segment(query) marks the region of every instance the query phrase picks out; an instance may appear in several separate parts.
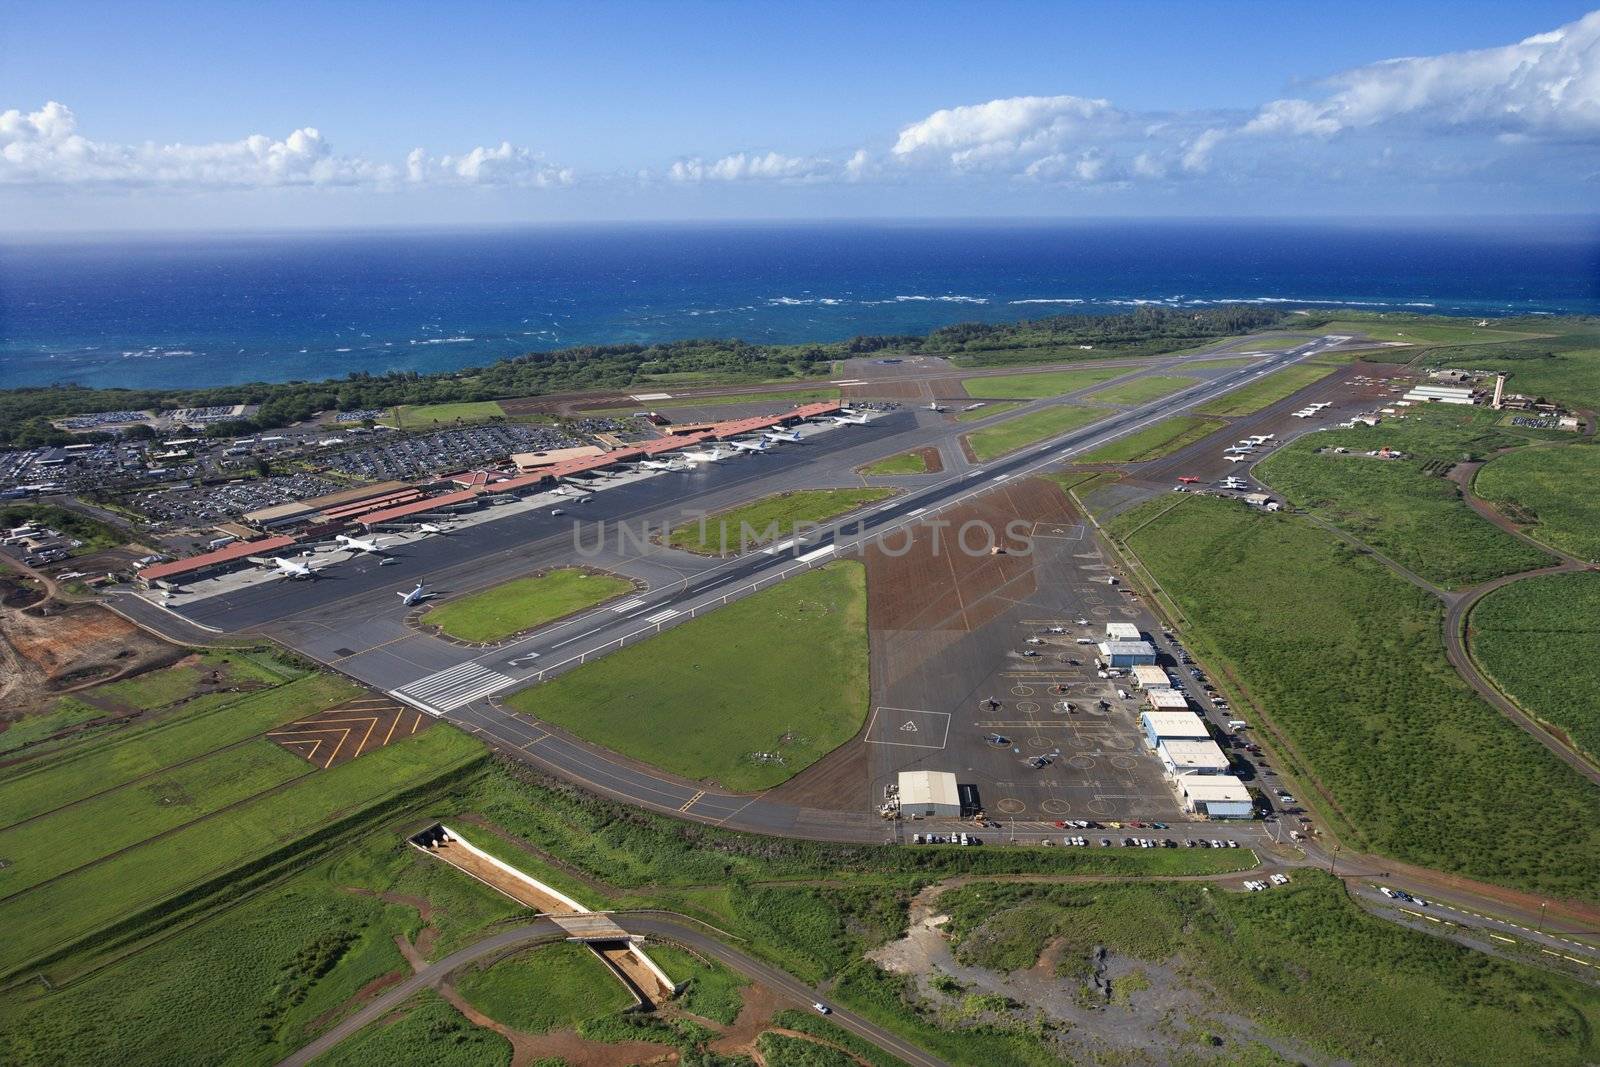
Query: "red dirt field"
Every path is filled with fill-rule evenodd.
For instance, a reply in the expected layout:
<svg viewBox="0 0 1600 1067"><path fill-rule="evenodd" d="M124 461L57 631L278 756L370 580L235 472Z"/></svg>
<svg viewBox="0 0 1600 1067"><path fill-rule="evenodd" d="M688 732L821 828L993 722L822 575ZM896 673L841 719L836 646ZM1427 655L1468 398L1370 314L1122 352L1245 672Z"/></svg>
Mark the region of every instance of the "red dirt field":
<svg viewBox="0 0 1600 1067"><path fill-rule="evenodd" d="M266 734L270 740L321 769L339 765L393 742L423 731L435 723L433 718L411 708L380 698L359 698L307 718L290 723Z"/></svg>

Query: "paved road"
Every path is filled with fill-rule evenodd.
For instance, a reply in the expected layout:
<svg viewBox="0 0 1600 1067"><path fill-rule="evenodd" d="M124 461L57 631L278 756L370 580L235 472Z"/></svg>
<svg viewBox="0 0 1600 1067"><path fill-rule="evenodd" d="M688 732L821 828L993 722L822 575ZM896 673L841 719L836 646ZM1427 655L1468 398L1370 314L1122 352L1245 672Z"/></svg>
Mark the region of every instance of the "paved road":
<svg viewBox="0 0 1600 1067"><path fill-rule="evenodd" d="M281 1061L280 1067L299 1067L309 1064L372 1022L397 1009L423 988L434 988L463 967L505 951L565 939L566 933L548 919L542 918L531 923L509 929L449 955L380 994L322 1036ZM629 933L679 943L713 958L742 975L777 992L800 1006L823 1000L822 992L798 979L720 941L697 926L668 912L607 913ZM944 1062L892 1033L843 1008L833 1007L831 1021L905 1062L920 1067L944 1067Z"/></svg>

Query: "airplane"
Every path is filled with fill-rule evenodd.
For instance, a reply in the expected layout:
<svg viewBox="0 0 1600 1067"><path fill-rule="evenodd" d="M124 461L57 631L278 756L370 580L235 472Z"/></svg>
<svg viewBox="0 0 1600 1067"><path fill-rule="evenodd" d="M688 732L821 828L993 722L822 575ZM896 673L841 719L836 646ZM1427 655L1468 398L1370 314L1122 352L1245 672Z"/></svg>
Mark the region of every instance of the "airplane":
<svg viewBox="0 0 1600 1067"><path fill-rule="evenodd" d="M715 447L709 451L686 451L680 454L684 460L693 465L705 463L716 463L728 458L729 454L721 451L720 447Z"/></svg>
<svg viewBox="0 0 1600 1067"><path fill-rule="evenodd" d="M927 407L927 410L936 413L941 413L945 411L945 408L936 402L930 402Z"/></svg>
<svg viewBox="0 0 1600 1067"><path fill-rule="evenodd" d="M340 534L334 539L352 552L358 552L382 554L383 550L380 546L380 540L376 538L370 539L361 539Z"/></svg>
<svg viewBox="0 0 1600 1067"><path fill-rule="evenodd" d="M1197 484L1200 480L1198 477L1185 475L1186 476L1180 476L1177 480L1182 484Z"/></svg>
<svg viewBox="0 0 1600 1067"><path fill-rule="evenodd" d="M839 425L866 425L869 420L865 415L858 415L843 414L832 416L832 421Z"/></svg>
<svg viewBox="0 0 1600 1067"><path fill-rule="evenodd" d="M762 434L763 439L773 442L796 443L800 443L802 439L798 433L794 431L788 431L782 432L774 431L770 431Z"/></svg>
<svg viewBox="0 0 1600 1067"><path fill-rule="evenodd" d="M664 471L678 471L683 469L681 465L672 461L664 461L645 459L640 461L640 467L647 470Z"/></svg>
<svg viewBox="0 0 1600 1067"><path fill-rule="evenodd" d="M450 528L440 524L429 522L423 522L418 525L417 532L427 534L446 534Z"/></svg>
<svg viewBox="0 0 1600 1067"><path fill-rule="evenodd" d="M766 442L753 443L737 440L728 442L737 452L754 453L759 453L766 451Z"/></svg>
<svg viewBox="0 0 1600 1067"><path fill-rule="evenodd" d="M409 607L435 596L437 594L426 591L424 582L419 581L414 589L409 592L397 591L396 595L402 598L403 605Z"/></svg>
<svg viewBox="0 0 1600 1067"><path fill-rule="evenodd" d="M313 579L317 577L316 569L306 563L279 557L259 560L264 565L272 565L276 576L293 580L302 578Z"/></svg>

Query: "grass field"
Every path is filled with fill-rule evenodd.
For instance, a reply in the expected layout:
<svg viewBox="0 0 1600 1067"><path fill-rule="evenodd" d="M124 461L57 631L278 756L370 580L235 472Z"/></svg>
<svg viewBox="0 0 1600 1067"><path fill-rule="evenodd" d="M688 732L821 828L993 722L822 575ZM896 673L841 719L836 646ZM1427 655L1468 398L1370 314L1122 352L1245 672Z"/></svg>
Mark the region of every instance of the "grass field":
<svg viewBox="0 0 1600 1067"><path fill-rule="evenodd" d="M969 422L1007 412L1023 406L1023 401L1015 401L1011 402L1004 402L986 403L974 410L963 410L956 413L954 417L959 422Z"/></svg>
<svg viewBox="0 0 1600 1067"><path fill-rule="evenodd" d="M1333 321L1318 329L1321 334L1361 334L1378 341L1401 342L1419 346L1464 345L1476 345L1523 340L1538 335L1527 331L1514 331L1495 326L1483 327L1467 323L1401 321L1390 323L1374 320Z"/></svg>
<svg viewBox="0 0 1600 1067"><path fill-rule="evenodd" d="M757 1036L756 1048L765 1067L856 1067L857 1061L854 1056L846 1052L815 1041L773 1031L766 1031Z"/></svg>
<svg viewBox="0 0 1600 1067"><path fill-rule="evenodd" d="M1574 444L1557 447L1527 447L1492 459L1477 471L1472 487L1478 496L1493 503L1510 518L1526 526L1526 533L1549 545L1589 561L1600 561L1600 494L1592 491L1600 482L1600 448L1592 444Z"/></svg>
<svg viewBox="0 0 1600 1067"><path fill-rule="evenodd" d="M1072 405L1059 405L1005 420L995 425L969 433L964 438L978 461L982 462L1008 453L1043 439L1054 436L1091 423L1107 414L1107 409Z"/></svg>
<svg viewBox="0 0 1600 1067"><path fill-rule="evenodd" d="M1296 871L1293 883L1262 893L1223 892L1194 885L985 885L952 890L939 898L962 959L1003 972L1032 965L1047 944L1057 943L1061 961L1057 971L1068 983L1080 984L1094 945L1155 968L1175 967L1201 990L1210 1011L1245 1015L1266 1031L1327 1057L1354 1063L1403 1067L1418 1065L1586 1064L1600 1054L1600 992L1575 980L1493 957L1374 918L1351 901L1341 884L1319 871ZM1135 988L1126 997L1137 1008L1144 994ZM1197 1030L1213 1030L1216 1024L1200 1019Z"/></svg>
<svg viewBox="0 0 1600 1067"><path fill-rule="evenodd" d="M494 1020L523 1032L536 1033L572 1028L585 1019L621 1011L633 1004L632 997L584 944L560 943L535 948L483 967L469 970L460 975L455 984L467 1001Z"/></svg>
<svg viewBox="0 0 1600 1067"><path fill-rule="evenodd" d="M1235 417L1250 414L1265 408L1318 381L1332 373L1334 368L1311 364L1295 364L1231 391L1195 409L1198 414L1225 417Z"/></svg>
<svg viewBox="0 0 1600 1067"><path fill-rule="evenodd" d="M367 1027L317 1060L318 1067L391 1067L398 1064L419 1067L509 1067L514 1051L508 1039L468 1021L436 992L425 989L401 1010Z"/></svg>
<svg viewBox="0 0 1600 1067"><path fill-rule="evenodd" d="M438 626L444 634L467 642L490 643L523 631L530 630L590 608L635 589L631 580L607 574L593 574L573 566L507 582L445 602L428 610L421 618L422 624Z"/></svg>
<svg viewBox="0 0 1600 1067"><path fill-rule="evenodd" d="M863 724L868 702L864 567L857 562L838 562L796 577L510 697L505 704L592 741L690 779L713 781L733 790L760 790L785 781L855 734ZM783 761L759 761L755 753L777 754Z"/></svg>
<svg viewBox="0 0 1600 1067"><path fill-rule="evenodd" d="M1196 384L1198 379L1180 376L1151 375L1130 380L1094 393L1085 398L1088 403L1129 406L1135 405L1166 396Z"/></svg>
<svg viewBox="0 0 1600 1067"><path fill-rule="evenodd" d="M1422 354L1420 364L1426 367L1461 367L1493 373L1504 373L1508 376L1507 391L1541 396L1582 409L1600 409L1600 326L1565 322L1564 331L1553 337L1469 347L1443 347L1429 350Z"/></svg>
<svg viewBox="0 0 1600 1067"><path fill-rule="evenodd" d="M482 422L505 415L499 403L495 401L481 401L417 405L402 405L393 409L389 417L381 420L400 429L426 429L438 426L452 425L458 422Z"/></svg>
<svg viewBox="0 0 1600 1067"><path fill-rule="evenodd" d="M1600 658L1581 650L1600 649L1600 571L1532 577L1491 592L1473 608L1468 622L1472 655L1482 670L1528 713L1563 732L1573 745L1600 760L1600 706L1594 695L1600 692Z"/></svg>
<svg viewBox="0 0 1600 1067"><path fill-rule="evenodd" d="M735 1022L742 1008L741 990L748 984L741 978L715 962L707 962L676 946L663 944L651 944L647 950L651 958L676 982L684 984L676 1000L680 1007L694 1014L726 1025Z"/></svg>
<svg viewBox="0 0 1600 1067"><path fill-rule="evenodd" d="M1600 883L1591 876L1600 863L1600 792L1469 690L1443 656L1441 603L1300 517L1260 513L1222 499L1171 495L1117 516L1110 524L1114 537L1128 543L1181 611L1191 646L1223 681L1242 686L1292 742L1310 772L1328 790L1355 839L1371 849L1438 869L1543 892L1600 900Z"/></svg>
<svg viewBox="0 0 1600 1067"><path fill-rule="evenodd" d="M479 743L452 729L437 727L329 770L301 778L290 788L268 793L228 810L225 818L197 818L165 835L0 901L0 919L9 935L0 945L0 974L8 974L29 961L73 943L104 926L154 906L209 879L314 832L336 819L482 755Z"/></svg>
<svg viewBox="0 0 1600 1067"><path fill-rule="evenodd" d="M894 490L886 488L841 488L801 490L775 495L709 515L702 520L673 528L666 541L672 547L705 555L735 555L792 535L796 530L825 523L893 495Z"/></svg>
<svg viewBox="0 0 1600 1067"><path fill-rule="evenodd" d="M7 826L126 783L262 733L271 728L353 697L361 691L345 680L331 676L315 676L249 695L217 694L215 699L202 697L185 705L181 713L128 729L93 734L80 743L59 749L10 773L0 784L0 821Z"/></svg>
<svg viewBox="0 0 1600 1067"><path fill-rule="evenodd" d="M1183 415L1166 419L1107 444L1077 458L1080 463L1145 462L1172 454L1227 425L1223 420L1189 415Z"/></svg>
<svg viewBox="0 0 1600 1067"><path fill-rule="evenodd" d="M584 413L606 415L630 414L637 411L679 408L688 408L737 404L780 404L788 406L840 398L840 390L836 388L815 388L761 393L742 393L706 396L674 396L670 399L634 403L630 405L605 408L585 409Z"/></svg>
<svg viewBox="0 0 1600 1067"><path fill-rule="evenodd" d="M968 396L977 399L1012 399L1029 400L1055 396L1080 390L1128 373L1126 369L1110 368L1084 368L1086 369L969 378L962 381Z"/></svg>
<svg viewBox="0 0 1600 1067"><path fill-rule="evenodd" d="M1474 512L1462 498L1458 486L1442 475L1453 462L1524 440L1494 427L1492 411L1429 408L1401 421L1388 420L1378 426L1324 431L1303 437L1271 455L1256 468L1257 475L1296 505L1303 506L1427 579L1447 587L1457 587L1554 562L1552 558L1503 531ZM1364 454L1388 445L1407 454L1403 460L1378 460ZM1347 447L1348 455L1316 450Z"/></svg>
<svg viewBox="0 0 1600 1067"><path fill-rule="evenodd" d="M924 454L919 450L885 458L866 465L861 468L861 474L872 476L915 475L927 473L928 469Z"/></svg>
<svg viewBox="0 0 1600 1067"><path fill-rule="evenodd" d="M33 982L0 991L0 1060L9 1064L114 1062L132 1067L217 1061L217 1049L228 1049L227 1063L271 1065L315 1035L366 985L384 975L411 971L393 942L396 935L412 940L430 923L439 934L430 957L436 959L476 938L486 926L519 913L519 907L484 885L404 845L397 833L385 830L188 926L176 925L152 945L51 992ZM380 1023L339 1048L335 1062L378 1065L458 1061L425 1059L462 1040L478 1056L473 1028L447 1010L439 1018L455 1018L458 1028L431 1021L420 1029L407 1022L395 1034L416 1041L433 1032L441 1046L395 1054L396 1045L372 1040L389 1028ZM394 900L427 901L434 909L426 925L413 904L387 902L373 895L382 893ZM461 1062L496 1062L475 1057Z"/></svg>

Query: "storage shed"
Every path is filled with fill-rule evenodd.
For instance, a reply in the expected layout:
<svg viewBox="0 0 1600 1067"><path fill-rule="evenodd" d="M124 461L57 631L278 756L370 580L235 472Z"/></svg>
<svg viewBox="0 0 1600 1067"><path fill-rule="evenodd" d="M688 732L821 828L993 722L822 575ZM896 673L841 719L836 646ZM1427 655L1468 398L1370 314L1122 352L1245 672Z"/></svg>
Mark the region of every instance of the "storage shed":
<svg viewBox="0 0 1600 1067"><path fill-rule="evenodd" d="M1226 755L1213 740L1162 740L1157 747L1157 753L1167 774L1174 778L1192 774L1207 775L1223 775L1228 772L1229 762Z"/></svg>
<svg viewBox="0 0 1600 1067"><path fill-rule="evenodd" d="M1147 690L1146 696L1151 709L1157 711L1185 711L1189 709L1188 701L1183 694L1171 688L1159 687Z"/></svg>
<svg viewBox="0 0 1600 1067"><path fill-rule="evenodd" d="M1105 625L1104 637L1106 641L1139 641L1143 638L1138 627L1132 623L1118 622L1112 622Z"/></svg>
<svg viewBox="0 0 1600 1067"><path fill-rule="evenodd" d="M1191 775L1178 778L1177 785L1186 810L1210 819L1250 819L1254 813L1249 791L1236 776L1224 775Z"/></svg>
<svg viewBox="0 0 1600 1067"><path fill-rule="evenodd" d="M1156 657L1155 649L1150 643L1140 640L1133 641L1109 641L1101 642L1098 647L1101 659L1109 666L1121 668L1128 668L1138 665L1154 665Z"/></svg>
<svg viewBox="0 0 1600 1067"><path fill-rule="evenodd" d="M960 813L960 800L955 774L948 772L924 771L903 771L898 774L898 792L901 814L908 815L959 817Z"/></svg>
<svg viewBox="0 0 1600 1067"><path fill-rule="evenodd" d="M1147 745L1153 749L1163 740L1210 740L1210 735L1203 721L1193 711L1146 711L1140 714L1140 723Z"/></svg>
<svg viewBox="0 0 1600 1067"><path fill-rule="evenodd" d="M1150 665L1135 665L1131 671L1132 677L1136 686L1146 689L1165 688L1170 688L1172 684L1171 680L1164 669L1158 666Z"/></svg>

